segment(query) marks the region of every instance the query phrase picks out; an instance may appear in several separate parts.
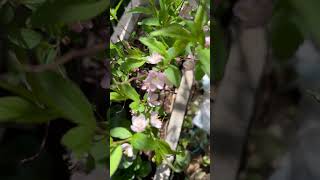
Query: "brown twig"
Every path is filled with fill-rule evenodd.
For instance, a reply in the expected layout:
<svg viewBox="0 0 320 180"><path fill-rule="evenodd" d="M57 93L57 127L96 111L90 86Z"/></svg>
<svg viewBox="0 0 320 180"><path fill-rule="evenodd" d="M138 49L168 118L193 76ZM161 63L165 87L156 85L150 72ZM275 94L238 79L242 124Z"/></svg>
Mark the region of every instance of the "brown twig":
<svg viewBox="0 0 320 180"><path fill-rule="evenodd" d="M38 158L43 150L44 150L48 136L49 127L50 123L48 123L46 127L45 134L42 141L40 148L40 150L34 155L30 157L24 159L20 161L21 164L25 164L26 163L34 160Z"/></svg>
<svg viewBox="0 0 320 180"><path fill-rule="evenodd" d="M84 57L91 56L97 53L107 49L108 45L107 43L101 43L94 46L87 48L75 50L72 50L66 54L58 58L57 58L55 62L49 64L33 65L25 65L24 68L26 71L31 72L40 72L48 70L52 70L58 67L59 66L64 64L76 58L80 57Z"/></svg>

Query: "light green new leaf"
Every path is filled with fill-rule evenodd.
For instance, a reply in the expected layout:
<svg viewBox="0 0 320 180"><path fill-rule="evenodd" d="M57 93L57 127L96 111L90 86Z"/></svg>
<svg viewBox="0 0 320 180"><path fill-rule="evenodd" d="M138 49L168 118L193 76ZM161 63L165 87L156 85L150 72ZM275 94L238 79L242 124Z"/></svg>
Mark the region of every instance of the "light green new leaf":
<svg viewBox="0 0 320 180"><path fill-rule="evenodd" d="M146 18L144 19L140 22L138 22L138 25L142 25L153 26L160 26L160 23L158 18L150 17L152 18Z"/></svg>
<svg viewBox="0 0 320 180"><path fill-rule="evenodd" d="M152 14L152 10L150 8L144 7L142 7L138 6L140 7L135 7L129 10L129 13L139 13L148 14L146 15Z"/></svg>
<svg viewBox="0 0 320 180"><path fill-rule="evenodd" d="M121 127L117 127L110 130L110 135L115 138L124 139L126 139L132 136L131 132L125 128Z"/></svg>
<svg viewBox="0 0 320 180"><path fill-rule="evenodd" d="M110 92L110 101L122 101L127 99L127 97L125 97L116 92Z"/></svg>
<svg viewBox="0 0 320 180"><path fill-rule="evenodd" d="M191 41L193 40L193 38L190 31L189 31L182 26L183 25L177 24L173 24L159 30L154 31L149 34L152 36L161 36L174 38L182 40Z"/></svg>
<svg viewBox="0 0 320 180"><path fill-rule="evenodd" d="M110 177L112 177L112 176L116 171L117 170L121 160L122 156L122 150L121 146L116 147L111 153L110 160Z"/></svg>
<svg viewBox="0 0 320 180"><path fill-rule="evenodd" d="M167 69L164 72L167 78L171 83L177 87L179 87L181 79L181 72L177 67L173 65L169 65Z"/></svg>

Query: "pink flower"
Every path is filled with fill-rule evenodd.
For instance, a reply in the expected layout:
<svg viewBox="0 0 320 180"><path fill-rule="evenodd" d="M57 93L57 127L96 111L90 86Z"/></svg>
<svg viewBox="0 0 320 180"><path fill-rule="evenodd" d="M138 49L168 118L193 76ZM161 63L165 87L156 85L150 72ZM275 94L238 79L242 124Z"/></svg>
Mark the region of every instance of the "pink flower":
<svg viewBox="0 0 320 180"><path fill-rule="evenodd" d="M147 57L148 62L151 64L156 64L162 61L163 60L163 56L162 56L158 53L152 53L152 55Z"/></svg>
<svg viewBox="0 0 320 180"><path fill-rule="evenodd" d="M159 120L158 115L156 112L151 112L150 122L153 127L160 129L162 126L162 122Z"/></svg>
<svg viewBox="0 0 320 180"><path fill-rule="evenodd" d="M127 143L125 143L121 145L123 152L123 153L129 157L134 157L133 149L131 145Z"/></svg>
<svg viewBox="0 0 320 180"><path fill-rule="evenodd" d="M210 36L206 36L208 37L205 37L205 47L208 47L206 48L210 47Z"/></svg>
<svg viewBox="0 0 320 180"><path fill-rule="evenodd" d="M167 81L165 76L164 73L160 72L158 72L151 70L148 75L146 79L143 81L143 85L142 85L141 89L146 90L149 92L153 92L157 89L163 89L165 82Z"/></svg>
<svg viewBox="0 0 320 180"><path fill-rule="evenodd" d="M144 115L141 115L137 116L133 116L132 118L132 122L131 129L135 132L140 132L144 131L147 125L147 123L146 119Z"/></svg>
<svg viewBox="0 0 320 180"><path fill-rule="evenodd" d="M148 103L151 107L157 106L161 104L158 100L159 96L158 94L151 92L149 92L148 95L147 99Z"/></svg>

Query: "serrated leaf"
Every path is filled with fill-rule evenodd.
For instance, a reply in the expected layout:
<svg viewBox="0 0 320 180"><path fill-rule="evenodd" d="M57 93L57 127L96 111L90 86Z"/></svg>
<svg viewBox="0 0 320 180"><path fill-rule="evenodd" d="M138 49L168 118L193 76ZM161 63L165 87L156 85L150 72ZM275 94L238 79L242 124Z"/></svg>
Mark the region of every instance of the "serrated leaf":
<svg viewBox="0 0 320 180"><path fill-rule="evenodd" d="M109 1L105 0L94 1L84 0L57 0L53 1L47 1L38 8L36 10L31 17L31 23L36 26L49 25L53 25L59 23L69 23L78 21L87 20L96 16L107 10L109 6Z"/></svg>
<svg viewBox="0 0 320 180"><path fill-rule="evenodd" d="M125 128L121 127L117 127L110 130L110 135L115 138L124 139L130 138L132 135L132 133L128 130Z"/></svg>
<svg viewBox="0 0 320 180"><path fill-rule="evenodd" d="M117 170L121 160L122 156L122 150L121 146L116 147L111 153L110 160L110 177L112 177L112 176L116 171Z"/></svg>
<svg viewBox="0 0 320 180"><path fill-rule="evenodd" d="M177 87L179 87L181 79L181 72L177 67L173 65L169 65L167 69L164 72L166 76L166 77L171 83Z"/></svg>
<svg viewBox="0 0 320 180"><path fill-rule="evenodd" d="M65 79L61 76L53 72L43 72L41 73L33 73L27 74L28 81L31 86L32 90L39 100L43 104L59 113L60 115L69 120L80 125L85 125L91 127L95 127L96 125L95 119L91 105L82 92L72 81Z"/></svg>

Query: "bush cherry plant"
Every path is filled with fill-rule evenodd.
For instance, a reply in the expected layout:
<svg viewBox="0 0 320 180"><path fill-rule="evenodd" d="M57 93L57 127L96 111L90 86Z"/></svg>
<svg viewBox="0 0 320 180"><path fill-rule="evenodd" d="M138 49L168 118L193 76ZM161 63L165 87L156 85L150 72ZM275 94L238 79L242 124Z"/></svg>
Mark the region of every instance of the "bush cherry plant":
<svg viewBox="0 0 320 180"><path fill-rule="evenodd" d="M176 154L165 141L160 138L160 132L162 128L163 121L167 120L170 112L167 108L170 104L169 98L165 97L166 91L172 91L179 86L182 74L182 69L194 69L196 80L199 80L206 74L210 76L210 52L209 48L210 42L209 30L210 22L208 17L210 5L209 1L205 0L200 1L196 10L189 13L189 18L184 18L180 11L183 5L189 3L183 0L159 0L159 4L156 4L157 1L150 0L148 6L144 7L137 7L130 10L130 13L141 13L146 16L138 23L139 27L129 41L121 41L115 44L111 43L110 48L112 75L110 98L111 103L110 118L111 123L110 138L110 175L114 179L141 179L150 175L153 166L150 161L158 165L162 163L166 156L170 154ZM130 114L126 112L126 102L129 101ZM170 163L168 164L174 169Z"/></svg>
<svg viewBox="0 0 320 180"><path fill-rule="evenodd" d="M97 121L97 111L77 85L71 79L77 79L77 72L68 66L64 66L64 62L57 65L59 59L82 59L77 50L84 47L90 37L94 44L102 43L99 47L101 54L97 51L87 55L97 55L90 58L91 63L101 64L106 57L106 42L101 42L105 36L106 25L100 19L106 20L103 14L109 7L109 2L104 0L23 0L5 1L0 2L0 21L1 29L0 42L7 42L8 57L0 60L8 64L8 72L0 79L0 87L11 95L0 98L0 123L3 128L2 123L15 124L46 124L55 119L65 119L74 124L73 128L66 132L62 138L61 142L76 158L89 160L91 164L89 168L91 170L99 166L106 170L107 160L107 131L105 118L98 118L103 121ZM72 67L82 68L80 61L74 60ZM68 76L75 76L69 80ZM80 77L79 82L84 82Z"/></svg>

